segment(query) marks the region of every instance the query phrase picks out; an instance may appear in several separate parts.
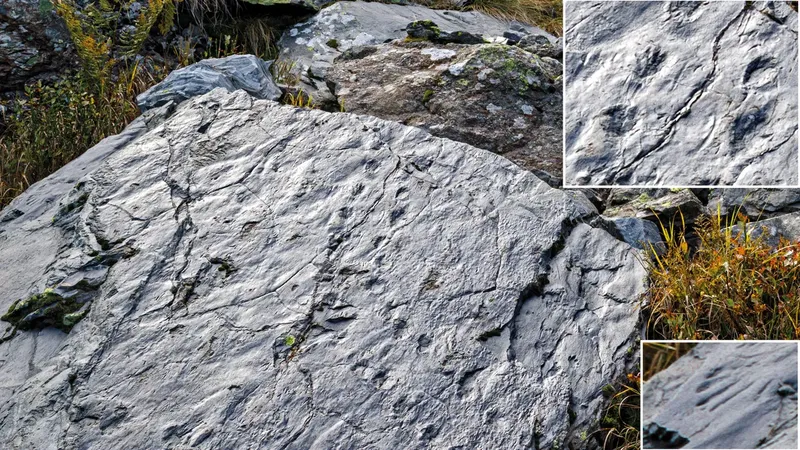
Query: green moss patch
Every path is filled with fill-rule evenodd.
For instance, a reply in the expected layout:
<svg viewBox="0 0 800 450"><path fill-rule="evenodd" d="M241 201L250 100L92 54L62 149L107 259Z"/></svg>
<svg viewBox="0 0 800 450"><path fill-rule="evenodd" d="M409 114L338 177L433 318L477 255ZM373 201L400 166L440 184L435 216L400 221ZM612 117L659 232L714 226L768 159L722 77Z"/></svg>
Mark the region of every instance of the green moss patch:
<svg viewBox="0 0 800 450"><path fill-rule="evenodd" d="M42 293L33 295L27 299L15 301L0 319L10 323L20 330L41 329L47 327L54 327L66 332L70 331L73 326L85 316L87 310L81 310L86 304L78 301L73 297L64 297L51 290L46 290Z"/></svg>

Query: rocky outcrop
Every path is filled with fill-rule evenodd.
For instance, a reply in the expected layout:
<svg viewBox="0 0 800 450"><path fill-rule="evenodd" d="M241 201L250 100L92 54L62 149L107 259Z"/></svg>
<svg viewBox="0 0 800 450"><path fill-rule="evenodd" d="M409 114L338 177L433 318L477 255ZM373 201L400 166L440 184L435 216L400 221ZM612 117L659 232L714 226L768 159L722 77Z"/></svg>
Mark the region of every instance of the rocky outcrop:
<svg viewBox="0 0 800 450"><path fill-rule="evenodd" d="M422 6L389 4L356 1L336 3L325 8L308 20L296 25L285 32L278 43L280 51L279 61L285 64L293 64L292 72L300 77L301 86L306 93L310 93L319 102L336 101L325 82L325 76L335 57L354 47L380 44L394 40L406 38L408 24L419 21L432 21L440 32L463 32L504 41L503 34L511 29L521 34L541 35L552 42L556 39L538 28L516 22L510 23L476 12L446 11L430 9Z"/></svg>
<svg viewBox="0 0 800 450"><path fill-rule="evenodd" d="M565 58L566 88L565 100L566 128L565 182L569 185L767 185L782 186L798 184L798 130L797 13L785 2L598 2L566 2L565 33L568 46Z"/></svg>
<svg viewBox="0 0 800 450"><path fill-rule="evenodd" d="M754 343L702 343L644 384L642 394L643 433L645 448L797 448L798 405L797 384L797 343Z"/></svg>
<svg viewBox="0 0 800 450"><path fill-rule="evenodd" d="M51 2L44 0L4 0L0 5L0 81L0 92L20 89L25 82L38 75L52 75L63 70L74 58L70 51L70 38L65 26L55 13Z"/></svg>
<svg viewBox="0 0 800 450"><path fill-rule="evenodd" d="M637 329L636 299L643 291L644 271L632 247L585 223L597 213L582 194L552 189L528 172L494 154L398 124L364 116L303 110L218 89L186 102L161 123L138 121L139 130L103 145L30 189L4 210L0 227L0 258L10 270L0 271L1 308L18 309L21 301L53 291L69 301L71 291L89 292L81 317L71 317L68 335L39 320L4 334L0 349L0 440L3 448L148 448L186 446L224 448L259 446L297 448L359 447L592 447L579 438L595 428L603 401L602 386L622 375ZM97 277L98 264L113 252L120 256ZM58 203L39 199L41 193L62 194Z"/></svg>
<svg viewBox="0 0 800 450"><path fill-rule="evenodd" d="M350 50L335 59L326 76L327 84L335 86L334 94L348 112L362 113L422 128L434 135L448 138L501 154L528 170L548 172L560 182L562 166L562 126L561 63L554 59L533 54L518 47L501 44L460 45L425 42L395 42Z"/></svg>

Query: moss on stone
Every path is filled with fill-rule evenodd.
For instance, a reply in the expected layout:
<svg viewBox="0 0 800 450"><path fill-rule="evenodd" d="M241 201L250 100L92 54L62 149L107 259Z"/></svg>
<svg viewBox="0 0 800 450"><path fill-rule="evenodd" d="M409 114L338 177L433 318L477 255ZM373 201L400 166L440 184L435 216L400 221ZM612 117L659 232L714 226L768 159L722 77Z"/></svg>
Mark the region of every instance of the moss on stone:
<svg viewBox="0 0 800 450"><path fill-rule="evenodd" d="M423 103L427 103L431 99L434 94L434 91L430 89L427 89L423 94L422 101Z"/></svg>
<svg viewBox="0 0 800 450"><path fill-rule="evenodd" d="M49 288L42 293L33 295L27 299L15 301L0 319L10 323L20 330L40 329L52 326L68 333L72 327L85 316L85 311L78 312L85 305L72 297L63 297Z"/></svg>
<svg viewBox="0 0 800 450"><path fill-rule="evenodd" d="M327 46L338 50L339 46L338 40L334 39L331 39L326 42L326 44Z"/></svg>

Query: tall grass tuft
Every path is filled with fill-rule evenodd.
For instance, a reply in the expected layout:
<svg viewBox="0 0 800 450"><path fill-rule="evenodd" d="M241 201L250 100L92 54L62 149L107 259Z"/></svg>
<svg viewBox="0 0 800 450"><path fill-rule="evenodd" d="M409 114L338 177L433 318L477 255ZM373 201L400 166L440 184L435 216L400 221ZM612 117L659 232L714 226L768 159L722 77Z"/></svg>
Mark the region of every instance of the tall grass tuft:
<svg viewBox="0 0 800 450"><path fill-rule="evenodd" d="M667 368L679 358L688 352L697 345L696 343L675 341L677 342L647 342L643 343L642 350L643 365L642 380L646 382L652 378L655 374Z"/></svg>
<svg viewBox="0 0 800 450"><path fill-rule="evenodd" d="M602 393L608 398L609 404L601 421L601 428L597 431L603 448L607 450L631 450L639 448L640 436L640 412L641 399L640 390L641 380L639 374L627 374L626 379L614 384L605 385Z"/></svg>
<svg viewBox="0 0 800 450"><path fill-rule="evenodd" d="M514 20L537 26L552 34L560 37L563 33L563 0L473 0L460 9L477 11L506 20ZM450 0L420 0L416 2L435 9L454 9L454 2Z"/></svg>
<svg viewBox="0 0 800 450"><path fill-rule="evenodd" d="M744 230L753 228L746 216L737 210L728 220L718 211L714 217L700 217L694 228L700 244L696 250L690 249L686 240L686 226L677 229L674 223L662 227L667 250L661 255L652 247L648 264L650 286L642 308L646 314L648 339L797 339L800 335L800 243L781 239L777 248L772 247L760 237L753 237Z"/></svg>
<svg viewBox="0 0 800 450"><path fill-rule="evenodd" d="M554 35L559 36L563 34L563 23L562 0L475 0L467 9L479 11L493 16L508 20L515 20L535 25Z"/></svg>

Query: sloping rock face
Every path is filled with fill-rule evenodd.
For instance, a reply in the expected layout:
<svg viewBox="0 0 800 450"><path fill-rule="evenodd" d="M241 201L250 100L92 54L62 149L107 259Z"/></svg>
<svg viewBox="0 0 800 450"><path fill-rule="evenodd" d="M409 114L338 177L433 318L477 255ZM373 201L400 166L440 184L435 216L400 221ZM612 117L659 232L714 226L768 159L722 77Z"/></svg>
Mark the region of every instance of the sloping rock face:
<svg viewBox="0 0 800 450"><path fill-rule="evenodd" d="M0 92L18 89L34 75L61 71L73 56L69 50L69 35L65 27L54 11L51 2L44 0L4 0L0 5L0 81Z"/></svg>
<svg viewBox="0 0 800 450"><path fill-rule="evenodd" d="M85 174L60 201L45 207L32 198L49 177L7 207L0 228L0 260L14 267L0 272L3 308L29 296L66 289L92 290L90 309L67 335L51 327L6 333L0 347L0 445L4 448L386 448L516 448L593 447L593 442L580 442L581 431L592 431L601 410L603 385L621 375L637 326L634 300L642 293L645 274L633 248L582 222L597 214L583 195L552 189L530 173L492 153L430 135L418 129L369 117L298 109L220 89L182 104L173 115L98 163L84 161ZM87 271L115 251L120 255L100 280Z"/></svg>
<svg viewBox="0 0 800 450"><path fill-rule="evenodd" d="M332 95L323 80L335 57L354 47L379 44L406 37L406 27L414 21L431 20L443 32L465 32L486 37L501 37L506 31L513 30L524 35L540 35L555 43L555 38L538 28L516 22L510 23L476 12L445 11L430 9L422 6L389 4L356 1L337 3L325 8L308 20L295 26L284 33L278 43L280 51L279 60L294 64L293 71L300 76L303 89L320 102L332 100Z"/></svg>
<svg viewBox="0 0 800 450"><path fill-rule="evenodd" d="M498 153L529 170L543 170L560 179L562 170L562 128L561 63L554 59L533 54L518 47L500 44L459 45L453 44L439 45L428 42L403 43L402 41L348 51L335 60L325 79L335 86L335 96L348 112L361 113L423 128L436 136L445 137Z"/></svg>
<svg viewBox="0 0 800 450"><path fill-rule="evenodd" d="M784 2L599 2L566 2L565 30L568 46L565 55L566 88L565 101L566 156L566 183L570 185L648 184L671 185L738 185L785 186L798 184L798 129L797 13Z"/></svg>
<svg viewBox="0 0 800 450"><path fill-rule="evenodd" d="M702 343L643 385L643 431L645 448L679 448L668 446L670 439L679 442L688 441L681 448L797 448L798 405L797 382L797 343Z"/></svg>

